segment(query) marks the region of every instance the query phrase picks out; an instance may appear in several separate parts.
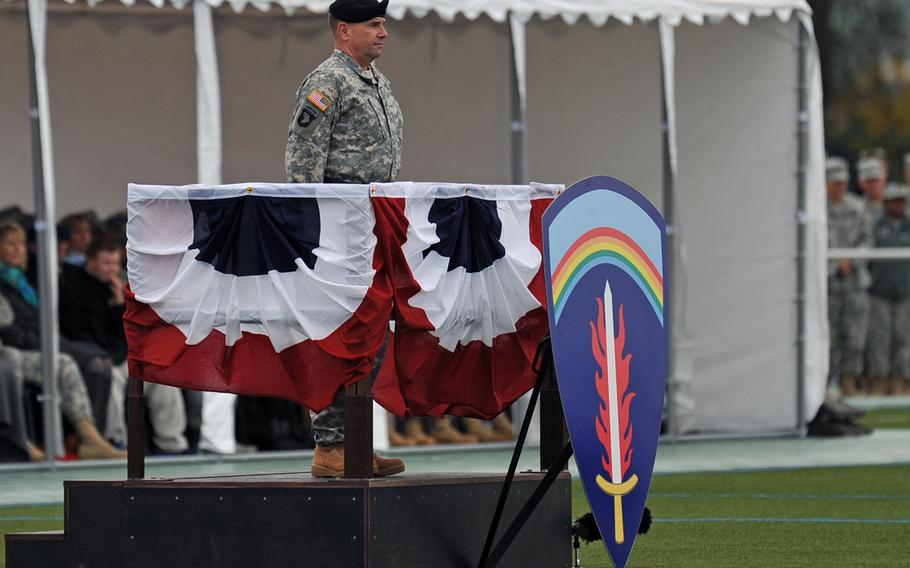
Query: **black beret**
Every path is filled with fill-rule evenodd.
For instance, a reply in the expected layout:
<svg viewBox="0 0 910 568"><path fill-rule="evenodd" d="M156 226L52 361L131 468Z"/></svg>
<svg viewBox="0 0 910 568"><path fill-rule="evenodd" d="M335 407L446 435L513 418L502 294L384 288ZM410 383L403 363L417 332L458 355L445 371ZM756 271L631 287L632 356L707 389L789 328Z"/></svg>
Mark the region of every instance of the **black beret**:
<svg viewBox="0 0 910 568"><path fill-rule="evenodd" d="M367 21L377 17L384 17L385 15L389 0L383 0L379 2L376 0L336 0L329 6L329 11L332 16L341 21L349 23L357 23Z"/></svg>

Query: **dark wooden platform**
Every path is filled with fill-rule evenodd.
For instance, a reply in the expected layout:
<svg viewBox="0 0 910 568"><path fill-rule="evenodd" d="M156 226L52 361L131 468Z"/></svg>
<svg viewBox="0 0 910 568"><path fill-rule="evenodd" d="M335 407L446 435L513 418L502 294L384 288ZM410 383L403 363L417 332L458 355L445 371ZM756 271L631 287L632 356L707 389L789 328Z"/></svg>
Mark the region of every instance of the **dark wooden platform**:
<svg viewBox="0 0 910 568"><path fill-rule="evenodd" d="M117 568L210 567L467 568L476 567L504 477L498 474L408 474L381 479L314 479L307 473L249 475L119 481L65 481L65 531L6 535L7 568L54 567ZM571 486L569 473L563 472L498 565L502 567L570 567ZM503 522L509 522L544 476L538 473L522 473L515 477Z"/></svg>

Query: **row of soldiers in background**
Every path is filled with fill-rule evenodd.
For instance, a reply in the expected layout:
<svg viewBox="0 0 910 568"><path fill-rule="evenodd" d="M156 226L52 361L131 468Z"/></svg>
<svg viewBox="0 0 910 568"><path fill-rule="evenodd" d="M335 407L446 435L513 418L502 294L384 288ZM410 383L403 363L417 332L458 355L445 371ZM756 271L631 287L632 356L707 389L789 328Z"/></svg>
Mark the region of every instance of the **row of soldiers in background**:
<svg viewBox="0 0 910 568"><path fill-rule="evenodd" d="M839 259L828 261L828 308L830 335L830 355L829 396L905 394L910 393L910 261L884 260ZM863 153L855 166L862 197L847 192L850 176L848 163L842 158L832 157L826 161L828 248L910 247L910 221L907 214L908 190L906 184L888 183L887 159L879 148ZM905 176L910 180L910 152L904 158Z"/></svg>

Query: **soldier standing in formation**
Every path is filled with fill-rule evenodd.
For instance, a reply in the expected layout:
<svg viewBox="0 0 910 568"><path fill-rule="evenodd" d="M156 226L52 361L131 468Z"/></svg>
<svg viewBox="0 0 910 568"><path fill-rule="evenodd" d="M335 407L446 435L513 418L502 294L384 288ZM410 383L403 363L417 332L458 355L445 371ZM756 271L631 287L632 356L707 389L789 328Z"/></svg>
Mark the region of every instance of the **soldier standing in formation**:
<svg viewBox="0 0 910 568"><path fill-rule="evenodd" d="M905 384L910 373L908 366L910 355L910 261L870 261L871 284L869 288L869 304L870 322L867 345L867 357L868 395L901 394L905 392ZM889 184L884 191L884 214L876 220L873 229L874 245L879 248L886 247L910 247L910 220L906 215L907 188L899 184Z"/></svg>
<svg viewBox="0 0 910 568"><path fill-rule="evenodd" d="M829 391L836 392L840 388L843 394L848 396L857 394L858 385L857 381L863 370L869 312L867 290L870 280L865 261L859 260L842 259L828 261L828 309L830 332L830 356ZM871 222L863 200L847 193L849 174L847 162L840 158L829 158L826 163L828 242L829 248L847 248L870 247L872 243Z"/></svg>
<svg viewBox="0 0 910 568"><path fill-rule="evenodd" d="M307 76L297 91L293 114L289 127L285 164L288 181L296 183L363 183L395 181L400 169L403 132L403 115L388 80L373 63L381 54L388 34L385 27L385 16L388 0L334 0L329 9L329 20L335 47L333 54ZM341 477L344 472L344 391L340 390L331 406L315 414L312 422L316 444L312 472L315 477ZM373 474L377 476L391 475L405 470L402 460L373 457ZM374 376L383 358L379 356L373 371Z"/></svg>
<svg viewBox="0 0 910 568"><path fill-rule="evenodd" d="M883 196L887 178L887 173L885 165L881 158L869 156L859 159L856 166L859 185L865 198L865 203L866 209L873 220L880 216L883 211Z"/></svg>

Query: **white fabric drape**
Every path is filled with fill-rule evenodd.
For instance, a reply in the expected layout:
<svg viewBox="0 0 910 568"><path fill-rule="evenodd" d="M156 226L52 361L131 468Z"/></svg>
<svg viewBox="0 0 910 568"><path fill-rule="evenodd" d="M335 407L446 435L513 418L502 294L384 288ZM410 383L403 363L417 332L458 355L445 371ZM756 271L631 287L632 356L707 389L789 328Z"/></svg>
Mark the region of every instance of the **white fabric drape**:
<svg viewBox="0 0 910 568"><path fill-rule="evenodd" d="M690 332L687 324L688 312L686 308L687 278L686 252L679 217L679 209L676 205L676 184L678 168L676 118L675 71L675 29L666 18L661 18L658 23L660 42L663 85L663 98L666 111L665 137L673 189L673 194L664 196L666 200L672 200L672 206L665 204L664 209L673 211L673 218L667 220L668 231L672 239L670 254L672 259L672 269L669 274L671 349L670 365L668 380L668 404L672 406L670 413L672 417L670 424L672 436L688 430L694 424L695 400L692 393L693 367Z"/></svg>
<svg viewBox="0 0 910 568"><path fill-rule="evenodd" d="M58 285L55 276L57 269L55 179L46 58L47 0L28 0L28 5L37 99L43 184L43 211L35 211L39 218L44 220L35 223L35 230L45 233L44 250L39 251L39 262L43 264L46 274L50 275L46 284L48 289L39 290L44 309L51 309L53 314L57 314L58 298ZM59 349L59 331L55 315L52 319L51 329L44 335L49 338L50 345L42 344L42 366L45 377L44 393L55 407L51 412L53 416L54 430L51 434L45 433L45 442L48 446L48 455L63 456L62 427L58 417L59 396L53 378L57 373L57 356Z"/></svg>
<svg viewBox="0 0 910 568"><path fill-rule="evenodd" d="M519 179L512 179L516 183L524 183L527 179L527 141L526 137L527 77L527 61L526 32L524 22L513 14L509 17L510 33L519 106L519 115L517 120L513 121L511 127L512 131L520 133L519 143L513 148L513 152L519 152L521 168Z"/></svg>
<svg viewBox="0 0 910 568"><path fill-rule="evenodd" d="M32 38L32 43L35 59L35 69L40 127L42 163L44 180L45 204L49 219L55 219L55 186L53 152L52 135L49 106L48 81L46 60L47 0L28 0ZM54 266L56 265L56 250L52 251ZM52 231L48 233L51 238L55 236ZM54 230L48 226L49 231Z"/></svg>
<svg viewBox="0 0 910 568"><path fill-rule="evenodd" d="M829 330L828 325L826 256L827 252L827 224L824 171L824 126L821 72L818 50L815 40L811 17L806 14L800 14L800 23L809 35L806 57L806 69L808 121L808 152L806 164L805 257L806 268L805 311L806 316L804 377L805 383L804 415L807 420L811 420L824 400L826 389L829 361Z"/></svg>
<svg viewBox="0 0 910 568"><path fill-rule="evenodd" d="M203 0L194 0L194 25L197 72L197 162L198 182L205 184L220 184L222 180L222 148L221 103L218 62L211 9Z"/></svg>
<svg viewBox="0 0 910 568"><path fill-rule="evenodd" d="M742 24L747 24L752 17L776 16L782 20L788 20L793 12L810 13L806 0L396 0L388 7L388 16L401 20L409 14L421 18L433 13L446 22L452 22L458 15L473 20L483 15L497 22L504 22L509 14L516 14L525 22L535 15L544 19L559 17L572 26L584 17L599 27L612 18L629 25L636 19L647 22L663 17L672 25L679 25L683 20L700 25L708 21L730 17ZM324 14L333 0L211 0L201 0L213 7L227 4L238 13L249 5L266 12L273 3L282 6L288 15L300 9ZM158 8L168 3L180 9L190 0L148 0ZM119 0L123 5L135 5L135 0ZM89 0L90 5L98 5L103 0ZM77 0L65 0L73 4Z"/></svg>

